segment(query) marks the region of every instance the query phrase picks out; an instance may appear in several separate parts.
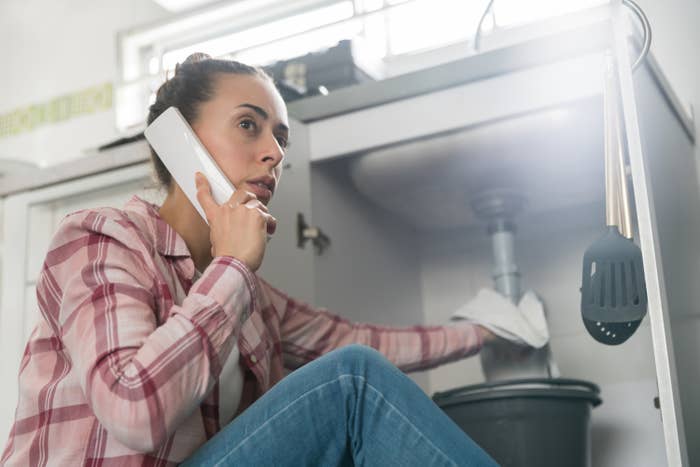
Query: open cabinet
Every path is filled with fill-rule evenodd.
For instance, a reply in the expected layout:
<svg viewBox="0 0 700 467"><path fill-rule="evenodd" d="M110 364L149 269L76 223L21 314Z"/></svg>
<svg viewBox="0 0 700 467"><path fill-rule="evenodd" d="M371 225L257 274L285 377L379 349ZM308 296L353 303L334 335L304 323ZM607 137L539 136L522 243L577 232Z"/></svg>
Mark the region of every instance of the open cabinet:
<svg viewBox="0 0 700 467"><path fill-rule="evenodd" d="M491 249L484 225L474 215L469 202L475 194L487 189L514 189L527 200L518 221L516 252L525 287L536 290L546 305L553 357L563 376L586 379L600 385L603 404L592 412L592 466L700 464L700 446L685 442L700 431L700 407L692 394L700 381L700 312L700 289L692 284L700 274L700 262L693 250L700 233L699 197L692 126L652 57L633 75L630 68L630 51L616 5L578 28L500 48L433 68L290 103L292 140L280 187L270 207L279 227L270 243L259 275L293 296L352 319L393 325L446 324L452 312L491 282ZM580 317L581 262L584 250L604 231L603 172L603 54L611 49L617 59L635 205L635 237L642 250L649 303L648 314L636 334L620 347L605 347L587 335ZM4 242L0 320L4 381L15 381L21 350L36 315L31 291L51 230L65 210L102 204L119 205L132 193L143 192L149 176L144 154L140 162L76 180L11 194L4 198ZM429 394L483 380L477 357L410 376ZM17 388L3 387L0 420L11 420ZM145 153L142 141L125 149ZM0 426L2 440L10 427Z"/></svg>
<svg viewBox="0 0 700 467"><path fill-rule="evenodd" d="M700 450L687 440L699 432L700 411L692 393L699 379L697 289L691 283L700 271L693 245L700 232L693 123L679 104L653 57L632 74L630 62L637 49L628 44L618 5L612 5L609 16L577 30L498 49L429 70L376 83L369 83L290 105L290 113L305 124L304 148L295 147L293 157L309 153L312 222L331 239L331 246L314 258L313 282L314 302L352 319L397 324L447 322L451 313L491 281L491 246L469 203L472 196L484 189L515 189L528 203L518 220L517 255L525 286L539 292L547 308L553 356L563 376L590 380L600 385L604 404L593 411L592 465L693 465L700 462ZM581 267L584 250L604 232L603 104L602 100L604 56L608 50L616 57L635 206L635 239L642 249L649 304L647 317L635 335L620 347L605 347L587 335L580 316ZM471 359L413 376L428 393L482 381L478 359ZM284 277L276 283L285 288Z"/></svg>

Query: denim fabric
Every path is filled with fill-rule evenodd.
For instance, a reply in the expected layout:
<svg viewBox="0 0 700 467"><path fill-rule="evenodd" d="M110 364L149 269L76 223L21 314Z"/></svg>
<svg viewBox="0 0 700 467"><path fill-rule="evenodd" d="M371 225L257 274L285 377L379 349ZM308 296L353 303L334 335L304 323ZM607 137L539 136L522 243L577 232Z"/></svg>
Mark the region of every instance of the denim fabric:
<svg viewBox="0 0 700 467"><path fill-rule="evenodd" d="M354 344L333 351L305 365L284 378L190 457L183 466L344 466L361 465L389 467L394 466L493 466L498 465L480 448L409 378L377 351L369 347Z"/></svg>

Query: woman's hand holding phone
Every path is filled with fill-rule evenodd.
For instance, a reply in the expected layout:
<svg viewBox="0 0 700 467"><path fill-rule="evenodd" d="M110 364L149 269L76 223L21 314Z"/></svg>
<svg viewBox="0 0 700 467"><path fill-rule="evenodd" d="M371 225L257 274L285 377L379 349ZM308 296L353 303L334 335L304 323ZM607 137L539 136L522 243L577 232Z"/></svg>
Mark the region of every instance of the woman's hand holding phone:
<svg viewBox="0 0 700 467"><path fill-rule="evenodd" d="M223 256L231 256L245 263L251 270L256 271L261 265L267 242L267 235L274 233L276 226L276 220L269 212L267 207L257 199L255 194L242 190L236 190L226 203L218 205L212 196L210 186L205 176L198 172L195 177L195 182L197 189L197 198L205 213L210 227L210 239L212 246L212 257Z"/></svg>

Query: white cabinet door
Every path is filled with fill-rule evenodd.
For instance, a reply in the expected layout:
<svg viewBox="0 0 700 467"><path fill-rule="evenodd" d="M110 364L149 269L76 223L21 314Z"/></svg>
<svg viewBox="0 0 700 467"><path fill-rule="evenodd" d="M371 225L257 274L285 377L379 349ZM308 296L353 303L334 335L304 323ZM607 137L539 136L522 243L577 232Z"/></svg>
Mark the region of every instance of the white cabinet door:
<svg viewBox="0 0 700 467"><path fill-rule="evenodd" d="M700 444L692 440L700 430L700 403L697 397L697 389L700 384L700 334L700 258L697 245L700 238L700 211L698 205L700 198L693 141L680 124L647 70L640 70L635 76L634 85L640 130L642 159L632 161L632 170L635 181L635 191L644 259L649 293L649 315L654 343L662 414L667 438L673 433L671 410L675 409L678 434L681 443L685 437L688 459L683 465L700 465ZM652 265L658 273L649 277L648 270ZM645 187L649 198L639 196Z"/></svg>
<svg viewBox="0 0 700 467"><path fill-rule="evenodd" d="M700 377L697 342L700 337L700 316L697 309L700 298L700 289L693 283L700 275L700 264L697 253L697 243L700 236L700 214L697 209L699 194L692 136L687 133L682 120L672 105L674 96L665 93L661 74L650 71L657 66L652 57L633 74L630 68L630 52L621 19L616 17L614 31L614 52L617 59L626 139L632 176L639 244L642 250L651 330L667 461L672 466L698 465L700 461L700 446L693 440L700 427L700 407L696 395Z"/></svg>
<svg viewBox="0 0 700 467"><path fill-rule="evenodd" d="M283 172L273 200L270 204L270 212L278 221L277 229L267 247L263 264L258 273L267 281L295 298L313 303L315 297L314 264L314 250L309 241L303 249L298 247L297 216L301 213L308 224L311 225L311 192L308 126L290 117L290 132L292 143L285 157Z"/></svg>

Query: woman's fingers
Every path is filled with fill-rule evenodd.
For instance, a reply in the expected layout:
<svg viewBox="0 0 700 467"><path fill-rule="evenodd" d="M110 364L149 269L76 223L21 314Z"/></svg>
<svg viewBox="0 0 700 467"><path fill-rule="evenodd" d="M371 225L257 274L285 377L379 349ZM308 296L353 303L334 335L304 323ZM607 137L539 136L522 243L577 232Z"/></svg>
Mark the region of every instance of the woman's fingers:
<svg viewBox="0 0 700 467"><path fill-rule="evenodd" d="M257 199L252 199L244 204L244 207L251 209L256 209L261 213L262 217L265 221L268 235L273 235L276 229L277 221L275 217L270 214L268 208L261 202Z"/></svg>
<svg viewBox="0 0 700 467"><path fill-rule="evenodd" d="M229 206L234 208L241 204L245 204L252 200L257 200L257 196L253 193L245 190L236 190L232 195L227 202Z"/></svg>
<svg viewBox="0 0 700 467"><path fill-rule="evenodd" d="M256 199L251 199L244 203L244 206L249 209L258 209L263 212L268 213L269 213L267 206L266 206L260 201Z"/></svg>
<svg viewBox="0 0 700 467"><path fill-rule="evenodd" d="M268 235L272 235L274 234L276 230L277 222L276 218L269 214L265 214L267 233Z"/></svg>
<svg viewBox="0 0 700 467"><path fill-rule="evenodd" d="M268 208L259 200L255 194L244 190L236 190L226 202L220 206L213 197L209 184L204 175L198 172L195 179L197 190L197 198L205 212L210 228L211 256L232 256L244 262L254 271L260 267L265 250L267 239L276 231L277 221L269 212Z"/></svg>
<svg viewBox="0 0 700 467"><path fill-rule="evenodd" d="M212 196L209 182L201 172L195 173L195 182L197 189L197 198L203 208L208 219L213 215L213 210L219 206ZM266 213L269 212L267 206L258 200L256 195L251 192L243 190L236 190L232 195L227 202L228 207L234 208L239 205L243 204L250 208L256 208Z"/></svg>
<svg viewBox="0 0 700 467"><path fill-rule="evenodd" d="M195 175L195 183L197 190L197 199L203 209L208 220L210 220L213 214L214 209L218 206L212 195L209 183L205 176L198 171Z"/></svg>

